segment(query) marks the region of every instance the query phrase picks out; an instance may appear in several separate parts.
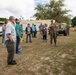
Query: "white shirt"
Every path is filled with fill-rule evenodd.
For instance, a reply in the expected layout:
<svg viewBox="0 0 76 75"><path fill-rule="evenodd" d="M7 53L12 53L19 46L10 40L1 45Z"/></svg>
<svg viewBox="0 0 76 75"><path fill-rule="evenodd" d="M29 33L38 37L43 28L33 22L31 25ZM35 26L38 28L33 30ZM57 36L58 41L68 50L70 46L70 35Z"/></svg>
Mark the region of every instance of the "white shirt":
<svg viewBox="0 0 76 75"><path fill-rule="evenodd" d="M5 36L5 40L9 40L9 37L8 39L7 34L11 34L10 35L14 42L16 42L16 35L15 26L12 22L8 22L7 26L6 27Z"/></svg>
<svg viewBox="0 0 76 75"><path fill-rule="evenodd" d="M28 33L29 35L31 32L31 31L30 27L27 27Z"/></svg>

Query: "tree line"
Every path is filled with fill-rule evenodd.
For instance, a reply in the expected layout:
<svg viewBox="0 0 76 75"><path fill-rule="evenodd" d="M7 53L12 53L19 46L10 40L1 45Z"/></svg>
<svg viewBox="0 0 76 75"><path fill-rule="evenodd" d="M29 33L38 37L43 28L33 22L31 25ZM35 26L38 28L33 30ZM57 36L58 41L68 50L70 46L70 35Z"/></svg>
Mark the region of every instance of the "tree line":
<svg viewBox="0 0 76 75"><path fill-rule="evenodd" d="M6 22L7 20L7 18L0 18L0 21Z"/></svg>

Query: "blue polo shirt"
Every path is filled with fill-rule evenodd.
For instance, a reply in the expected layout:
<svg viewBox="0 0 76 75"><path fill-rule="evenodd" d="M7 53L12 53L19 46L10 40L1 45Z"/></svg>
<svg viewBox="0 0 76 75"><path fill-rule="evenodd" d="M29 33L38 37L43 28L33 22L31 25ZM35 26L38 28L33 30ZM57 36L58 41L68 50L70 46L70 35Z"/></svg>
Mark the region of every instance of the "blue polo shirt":
<svg viewBox="0 0 76 75"><path fill-rule="evenodd" d="M35 31L35 26L30 27L32 28L32 31Z"/></svg>
<svg viewBox="0 0 76 75"><path fill-rule="evenodd" d="M22 35L21 32L21 28L19 24L16 24L15 29L19 31L20 37ZM16 36L18 36L18 33L16 31Z"/></svg>

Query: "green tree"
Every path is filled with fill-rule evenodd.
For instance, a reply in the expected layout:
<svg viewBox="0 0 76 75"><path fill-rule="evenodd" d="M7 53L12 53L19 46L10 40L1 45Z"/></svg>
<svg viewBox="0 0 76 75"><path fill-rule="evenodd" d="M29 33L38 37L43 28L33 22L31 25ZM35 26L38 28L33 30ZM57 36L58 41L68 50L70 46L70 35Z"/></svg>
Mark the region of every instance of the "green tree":
<svg viewBox="0 0 76 75"><path fill-rule="evenodd" d="M37 20L42 19L42 20L45 19L45 13L46 15L45 10L45 6L43 5L39 5L41 4L37 5L38 6L34 9L38 12L33 16L35 16Z"/></svg>
<svg viewBox="0 0 76 75"><path fill-rule="evenodd" d="M45 19L53 19L57 21L58 22L65 22L69 21L69 16L66 14L70 11L62 8L65 6L63 2L65 1L63 0L57 0L59 1L54 0L50 0L50 2L45 4L46 5L40 5L40 4L36 6L35 10L38 12L33 16L35 16L37 20L42 19L42 20Z"/></svg>

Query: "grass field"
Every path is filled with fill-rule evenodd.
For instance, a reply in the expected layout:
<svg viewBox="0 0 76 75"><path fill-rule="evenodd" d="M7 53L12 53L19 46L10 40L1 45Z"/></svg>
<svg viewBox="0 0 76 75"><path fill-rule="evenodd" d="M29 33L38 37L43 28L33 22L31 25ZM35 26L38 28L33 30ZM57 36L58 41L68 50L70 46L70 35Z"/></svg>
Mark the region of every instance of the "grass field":
<svg viewBox="0 0 76 75"><path fill-rule="evenodd" d="M49 40L50 42L49 38L47 43L42 41L43 40L36 38L37 39L33 39L33 43L30 43L26 44L24 40L21 44L22 51L21 49L22 54L18 55L15 55L15 60L17 61L17 65L13 66L8 66L6 62L7 58L7 51L4 45L3 47L0 43L0 75L76 75L76 32L74 31L72 31L70 35L71 36L58 36L58 44L57 42L58 47L54 47L54 45L50 45L50 44ZM0 41L1 43L1 39L0 37Z"/></svg>

